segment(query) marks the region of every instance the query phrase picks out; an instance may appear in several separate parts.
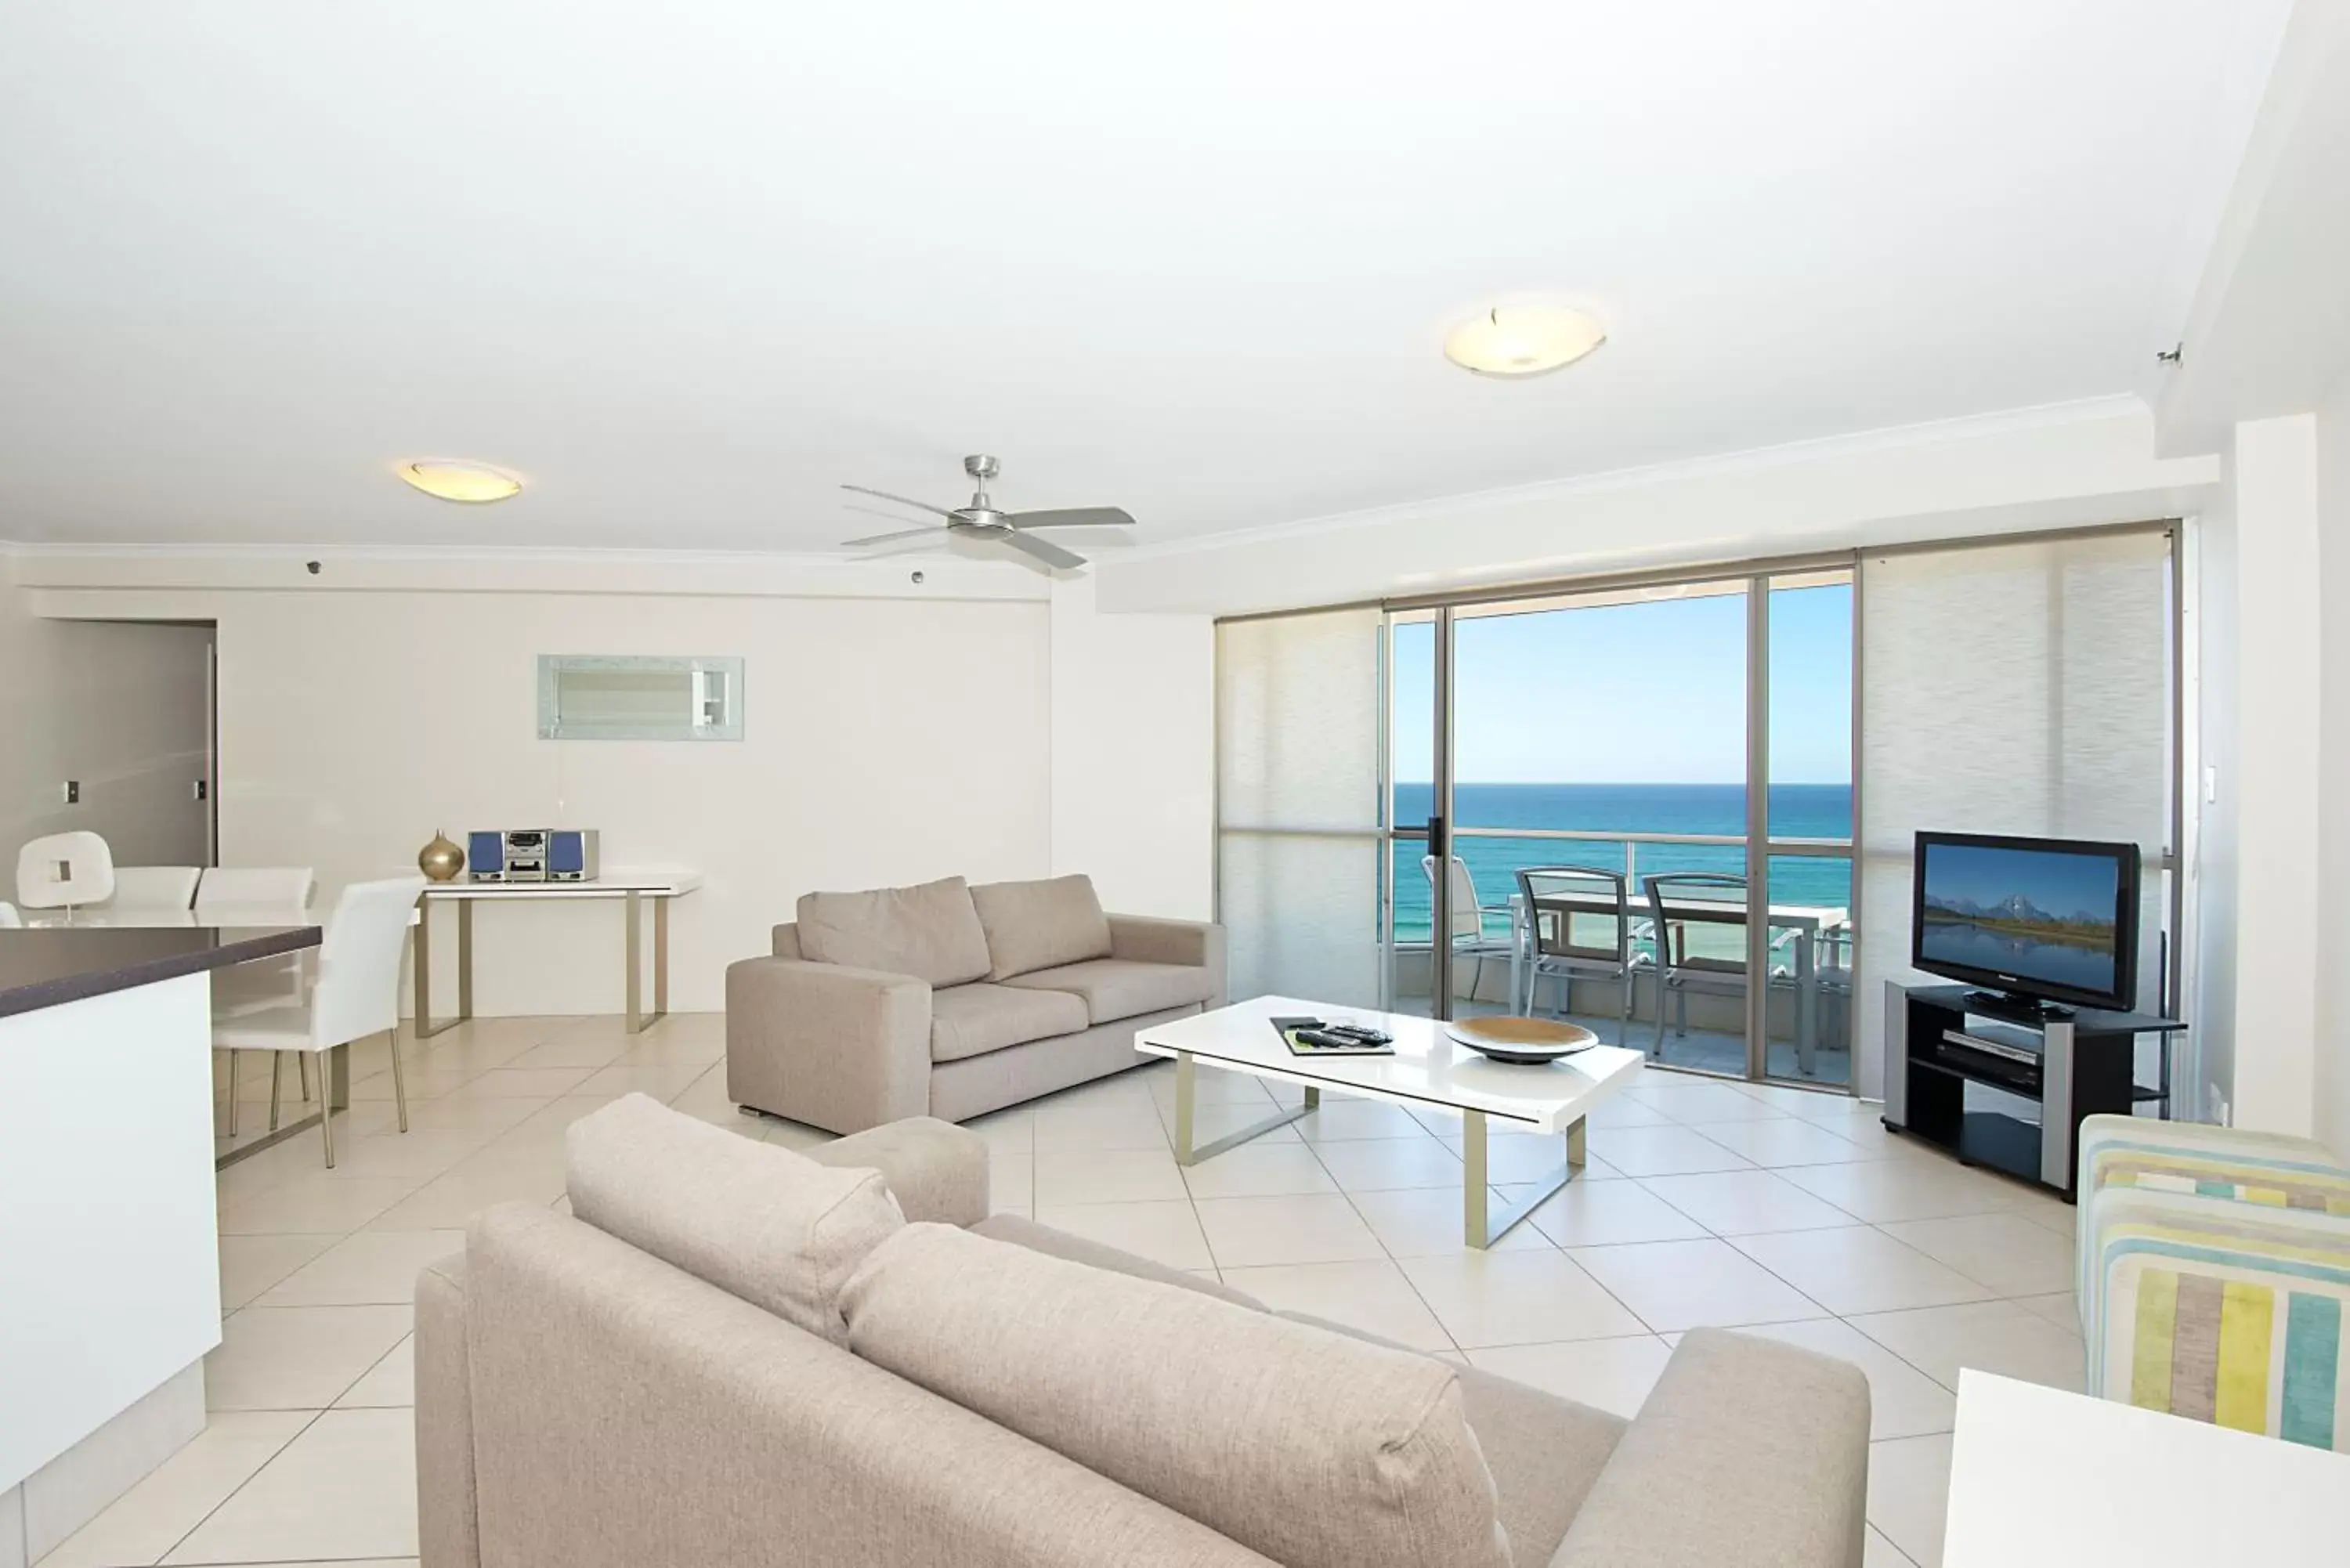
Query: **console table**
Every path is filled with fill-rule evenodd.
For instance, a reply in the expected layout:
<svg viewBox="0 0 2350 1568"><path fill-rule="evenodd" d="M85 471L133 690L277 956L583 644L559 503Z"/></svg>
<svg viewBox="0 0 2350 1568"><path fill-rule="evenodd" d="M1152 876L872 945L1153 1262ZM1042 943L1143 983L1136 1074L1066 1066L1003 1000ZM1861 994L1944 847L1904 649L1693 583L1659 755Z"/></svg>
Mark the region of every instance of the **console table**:
<svg viewBox="0 0 2350 1568"><path fill-rule="evenodd" d="M699 873L671 869L607 872L594 880L576 882L452 882L429 885L420 898L421 914L416 929L413 969L415 1034L421 1039L431 1037L473 1017L473 913L478 903L541 900L621 900L625 908L626 1016L628 1032L638 1034L666 1015L668 989L668 914L671 902L700 888ZM439 901L455 904L458 1009L453 1016L435 1022L431 1013L431 907ZM648 902L652 909L653 1011L642 1011L642 913Z"/></svg>
<svg viewBox="0 0 2350 1568"><path fill-rule="evenodd" d="M2083 1009L2060 1016L2031 1020L1982 1011L1963 985L1911 986L1889 980L1885 992L1885 1125L1948 1148L1965 1160L2034 1180L2074 1198L2076 1129L2092 1114L2131 1115L2138 1099L2168 1100L2167 1042L2165 1084L2160 1089L2140 1090L2134 1082L2136 1043L2141 1034L2176 1033L2188 1027L2182 1021L2147 1014ZM2037 1119L1966 1106L1967 1085L1977 1084L2037 1104Z"/></svg>

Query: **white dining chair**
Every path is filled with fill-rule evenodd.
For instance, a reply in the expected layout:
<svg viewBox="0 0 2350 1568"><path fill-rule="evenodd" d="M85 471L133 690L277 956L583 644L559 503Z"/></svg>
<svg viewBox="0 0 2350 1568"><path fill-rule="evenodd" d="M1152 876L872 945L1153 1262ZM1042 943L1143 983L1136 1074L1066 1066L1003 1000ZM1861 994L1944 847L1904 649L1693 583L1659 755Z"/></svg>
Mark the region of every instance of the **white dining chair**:
<svg viewBox="0 0 2350 1568"><path fill-rule="evenodd" d="M71 908L103 903L114 891L115 873L109 844L98 834L87 831L74 831L36 837L21 846L16 873L17 902L28 909Z"/></svg>
<svg viewBox="0 0 2350 1568"><path fill-rule="evenodd" d="M244 1007L214 1017L213 1049L230 1052L229 1094L233 1117L235 1104L237 1053L246 1050L291 1051L321 1058L320 1118L327 1167L335 1166L331 1122L333 1109L322 1057L327 1052L380 1033L392 1034L392 1073L399 1129L408 1130L403 1071L398 1049L398 983L411 912L427 882L417 876L351 884L344 888L325 924L315 975L301 998L260 1007ZM271 1127L278 1121L280 1057L272 1063Z"/></svg>
<svg viewBox="0 0 2350 1568"><path fill-rule="evenodd" d="M296 911L307 909L315 893L316 878L312 867L212 867L203 869L194 895L195 909L230 907L260 910L284 909Z"/></svg>
<svg viewBox="0 0 2350 1568"><path fill-rule="evenodd" d="M114 868L114 888L105 907L113 911L150 910L183 912L190 909L198 888L202 869L192 866L118 867Z"/></svg>
<svg viewBox="0 0 2350 1568"><path fill-rule="evenodd" d="M203 868L192 902L197 924L301 924L315 895L316 875L311 867L213 867ZM297 954L280 960L262 960L213 972L215 1012L230 1008L244 1010L298 1001L303 981L303 958ZM307 1102L311 1095L308 1055L297 1056L300 1097ZM237 1106L232 1094L228 1119L230 1136L236 1134ZM232 1056L230 1077L236 1078L236 1062ZM278 1067L273 1063L273 1083Z"/></svg>
<svg viewBox="0 0 2350 1568"><path fill-rule="evenodd" d="M0 929L18 929L23 924L14 905L5 901L0 901Z"/></svg>

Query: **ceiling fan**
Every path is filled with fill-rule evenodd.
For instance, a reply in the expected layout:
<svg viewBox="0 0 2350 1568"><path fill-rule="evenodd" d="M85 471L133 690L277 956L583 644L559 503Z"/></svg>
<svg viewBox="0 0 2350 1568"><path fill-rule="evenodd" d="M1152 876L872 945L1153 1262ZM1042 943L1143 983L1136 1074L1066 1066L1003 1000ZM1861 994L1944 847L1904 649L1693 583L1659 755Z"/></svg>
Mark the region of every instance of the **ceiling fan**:
<svg viewBox="0 0 2350 1568"><path fill-rule="evenodd" d="M1136 520L1120 507L1093 507L1010 513L996 509L988 495L987 483L1000 473L1000 462L993 456L974 453L964 458L963 468L975 483L976 490L968 506L950 509L859 485L843 484L840 488L931 513L944 519L944 523L843 542L845 547L870 546L923 535L942 525L950 534L1004 545L1052 567L1070 568L1085 565L1086 558L1048 541L1031 536L1029 530L1074 526L1131 526Z"/></svg>

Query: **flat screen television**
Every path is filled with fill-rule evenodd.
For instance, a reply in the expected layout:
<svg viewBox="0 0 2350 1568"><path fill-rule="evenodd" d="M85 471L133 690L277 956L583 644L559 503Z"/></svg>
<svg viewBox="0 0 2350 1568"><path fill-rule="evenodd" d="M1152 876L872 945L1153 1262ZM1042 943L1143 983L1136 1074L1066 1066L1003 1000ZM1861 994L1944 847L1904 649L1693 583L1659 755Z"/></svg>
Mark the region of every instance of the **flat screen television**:
<svg viewBox="0 0 2350 1568"><path fill-rule="evenodd" d="M2128 1011L2136 1005L2140 857L2135 844L1921 832L1916 837L1912 964L1919 970L1990 989L2020 1000Z"/></svg>

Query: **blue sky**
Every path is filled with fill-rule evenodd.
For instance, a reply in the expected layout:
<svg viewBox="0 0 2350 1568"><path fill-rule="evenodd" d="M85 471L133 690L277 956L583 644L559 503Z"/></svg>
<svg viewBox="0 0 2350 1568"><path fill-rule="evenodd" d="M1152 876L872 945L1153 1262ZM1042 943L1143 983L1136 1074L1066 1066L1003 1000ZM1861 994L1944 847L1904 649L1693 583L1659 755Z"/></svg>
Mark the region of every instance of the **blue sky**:
<svg viewBox="0 0 2350 1568"><path fill-rule="evenodd" d="M2116 901L2116 872L2113 861L2101 857L2033 851L2001 850L1974 846L1941 845L1929 847L1928 890L1933 896L1952 900L1967 900L1987 909L2020 892L2044 913L2061 917L2088 914L2109 918Z"/></svg>
<svg viewBox="0 0 2350 1568"><path fill-rule="evenodd" d="M1745 770L1745 600L1740 593L1466 618L1457 621L1455 762L1460 781L1486 783L1742 783ZM1774 783L1850 783L1851 588L1839 585L1775 590L1772 597L1771 775ZM1432 627L1409 624L1397 628L1393 747L1397 778L1430 777Z"/></svg>

